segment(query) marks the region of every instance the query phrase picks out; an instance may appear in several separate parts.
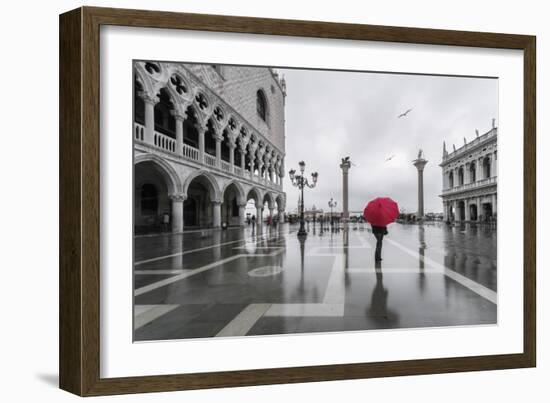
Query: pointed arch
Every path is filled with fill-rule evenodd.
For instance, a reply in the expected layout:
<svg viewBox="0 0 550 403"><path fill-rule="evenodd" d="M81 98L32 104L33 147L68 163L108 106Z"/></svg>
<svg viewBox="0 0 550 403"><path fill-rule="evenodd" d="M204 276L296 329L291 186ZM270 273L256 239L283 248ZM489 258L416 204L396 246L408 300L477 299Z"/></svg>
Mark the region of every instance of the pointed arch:
<svg viewBox="0 0 550 403"><path fill-rule="evenodd" d="M232 180L225 185L222 192L222 196L225 196L226 192L230 186L234 185L234 186L237 190L238 198L237 203L242 204L246 203L244 190L242 186L238 181L234 180Z"/></svg>
<svg viewBox="0 0 550 403"><path fill-rule="evenodd" d="M257 90L256 95L256 106L258 116L267 124L268 123L269 115L269 108L268 104L267 97L264 90L261 88Z"/></svg>
<svg viewBox="0 0 550 403"><path fill-rule="evenodd" d="M268 205L268 208L274 208L274 206L275 206L273 197L270 192L265 192L265 193L262 200L263 200L262 205L267 201Z"/></svg>
<svg viewBox="0 0 550 403"><path fill-rule="evenodd" d="M210 172L203 170L198 170L187 177L183 184L183 193L187 196L188 189L191 182L198 178L203 179L203 183L208 189L212 201L221 201L221 197L222 195L218 184L214 176Z"/></svg>
<svg viewBox="0 0 550 403"><path fill-rule="evenodd" d="M168 190L170 194L179 194L182 188L181 181L177 173L173 167L163 159L158 156L154 154L141 154L136 156L134 160L134 166L146 162L152 162L153 164L165 179L168 185Z"/></svg>
<svg viewBox="0 0 550 403"><path fill-rule="evenodd" d="M134 63L134 74L139 80L142 85L145 92L149 97L153 97L155 94L154 88L148 74L145 70L142 64L138 63Z"/></svg>
<svg viewBox="0 0 550 403"><path fill-rule="evenodd" d="M261 193L259 189L255 187L253 187L248 190L246 197L246 201L253 199L255 203L256 207L262 206L262 202L263 198Z"/></svg>

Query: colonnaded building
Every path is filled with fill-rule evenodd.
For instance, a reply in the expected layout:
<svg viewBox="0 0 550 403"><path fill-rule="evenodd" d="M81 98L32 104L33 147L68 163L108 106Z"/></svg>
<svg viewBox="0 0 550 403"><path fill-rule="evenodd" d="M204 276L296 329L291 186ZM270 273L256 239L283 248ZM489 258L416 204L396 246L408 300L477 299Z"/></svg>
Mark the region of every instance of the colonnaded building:
<svg viewBox="0 0 550 403"><path fill-rule="evenodd" d="M265 205L272 216L277 213L280 221L284 219L285 197L282 187L285 151L284 110L286 92L285 81L272 69L266 68L156 62L134 62L134 184L135 188L134 225L136 233L167 231L178 232L192 228L218 228L224 221L229 227L245 224L245 207L248 200L253 200L257 211L256 217L262 217Z"/></svg>
<svg viewBox="0 0 550 403"><path fill-rule="evenodd" d="M497 129L494 118L491 130L481 135L476 130L476 138L468 143L464 138L464 145L457 150L453 144L453 152L448 152L444 142L443 149L443 156L441 165L443 176L443 189L442 194L444 217L445 221L473 221L477 222L496 221L497 213L497 177L498 173L497 154Z"/></svg>

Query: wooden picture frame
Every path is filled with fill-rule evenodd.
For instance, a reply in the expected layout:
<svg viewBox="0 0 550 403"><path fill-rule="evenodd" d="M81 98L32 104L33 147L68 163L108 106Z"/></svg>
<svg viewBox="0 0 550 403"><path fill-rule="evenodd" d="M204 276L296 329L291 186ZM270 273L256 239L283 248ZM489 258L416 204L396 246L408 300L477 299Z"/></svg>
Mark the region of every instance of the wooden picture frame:
<svg viewBox="0 0 550 403"><path fill-rule="evenodd" d="M318 381L532 367L536 364L536 146L535 142L536 126L536 43L535 36L318 22L102 8L84 7L60 15L60 308L60 388L81 396L103 395ZM325 38L522 50L524 54L524 258L524 302L523 353L449 358L232 371L220 372L113 378L100 378L99 252L100 244L100 173L99 120L100 28L105 25L211 31L223 33L243 33Z"/></svg>

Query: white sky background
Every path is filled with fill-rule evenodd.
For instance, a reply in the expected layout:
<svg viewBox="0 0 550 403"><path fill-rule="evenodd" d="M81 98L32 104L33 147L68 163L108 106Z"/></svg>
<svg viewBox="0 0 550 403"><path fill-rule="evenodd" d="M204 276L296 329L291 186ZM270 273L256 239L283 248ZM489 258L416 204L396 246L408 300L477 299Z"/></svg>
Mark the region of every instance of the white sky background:
<svg viewBox="0 0 550 403"><path fill-rule="evenodd" d="M353 164L349 173L349 211L362 210L367 202L376 196L391 196L406 212L415 212L417 208L417 172L411 161L416 158L419 148L423 149L425 158L429 161L424 170L424 198L425 212L442 212L442 205L440 197L442 186L441 162L443 141L447 143L447 150L452 151L453 142L457 147L475 138L475 128L482 134L490 130L492 117L498 119L498 79L350 72L277 69L285 77L287 86L286 108L286 148L284 190L287 195L287 212L293 212L297 206L298 189L292 186L288 177L288 171L293 168L299 170L298 161L305 160L307 177L315 170L319 173L317 188L305 190L306 209L313 205L328 211L327 201L332 197L338 202L338 212L342 205L342 175L339 166L342 157L350 156ZM405 117L398 119L398 115L410 108L414 109ZM392 155L396 155L389 161L384 161Z"/></svg>

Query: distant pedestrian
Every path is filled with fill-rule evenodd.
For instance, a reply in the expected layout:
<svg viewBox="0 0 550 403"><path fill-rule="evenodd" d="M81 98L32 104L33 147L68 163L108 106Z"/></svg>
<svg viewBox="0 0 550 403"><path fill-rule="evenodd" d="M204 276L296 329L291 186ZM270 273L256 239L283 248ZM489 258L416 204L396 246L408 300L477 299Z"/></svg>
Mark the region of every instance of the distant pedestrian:
<svg viewBox="0 0 550 403"><path fill-rule="evenodd" d="M256 222L256 218L255 215L253 215L251 221L252 219L252 223L254 226Z"/></svg>
<svg viewBox="0 0 550 403"><path fill-rule="evenodd" d="M388 234L387 227L385 226L379 226L371 225L373 235L374 235L376 239L375 260L376 262L380 262L382 260L381 256L382 246L383 237Z"/></svg>

